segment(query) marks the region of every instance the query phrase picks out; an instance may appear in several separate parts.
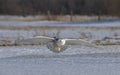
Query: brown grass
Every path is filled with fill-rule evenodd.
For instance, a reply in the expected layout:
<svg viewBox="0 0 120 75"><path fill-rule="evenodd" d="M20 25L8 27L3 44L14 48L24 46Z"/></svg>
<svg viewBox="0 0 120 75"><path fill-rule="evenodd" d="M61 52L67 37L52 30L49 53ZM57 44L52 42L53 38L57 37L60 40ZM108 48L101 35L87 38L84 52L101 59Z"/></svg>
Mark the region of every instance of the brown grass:
<svg viewBox="0 0 120 75"><path fill-rule="evenodd" d="M0 26L0 29L3 30L27 30L36 29L49 30L56 29L60 30L69 29L77 29L75 28L80 29L89 29L102 30L120 30L120 26Z"/></svg>
<svg viewBox="0 0 120 75"><path fill-rule="evenodd" d="M25 30L38 29L47 30L56 29L60 30L58 29L62 30L67 29L72 29L80 27L78 26L21 26L23 27L19 26L0 26L0 29L3 30Z"/></svg>

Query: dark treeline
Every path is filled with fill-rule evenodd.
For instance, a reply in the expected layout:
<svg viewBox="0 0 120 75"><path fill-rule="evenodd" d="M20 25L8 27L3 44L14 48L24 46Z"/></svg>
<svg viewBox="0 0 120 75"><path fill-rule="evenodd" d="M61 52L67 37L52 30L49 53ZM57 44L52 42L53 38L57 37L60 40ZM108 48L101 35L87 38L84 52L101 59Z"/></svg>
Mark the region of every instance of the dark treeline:
<svg viewBox="0 0 120 75"><path fill-rule="evenodd" d="M43 14L47 14L49 13L54 15L58 15L71 14L71 13L81 15L105 15L120 16L120 9L119 11L120 5L120 0L0 0L0 14L9 15L7 14L12 15L32 15Z"/></svg>

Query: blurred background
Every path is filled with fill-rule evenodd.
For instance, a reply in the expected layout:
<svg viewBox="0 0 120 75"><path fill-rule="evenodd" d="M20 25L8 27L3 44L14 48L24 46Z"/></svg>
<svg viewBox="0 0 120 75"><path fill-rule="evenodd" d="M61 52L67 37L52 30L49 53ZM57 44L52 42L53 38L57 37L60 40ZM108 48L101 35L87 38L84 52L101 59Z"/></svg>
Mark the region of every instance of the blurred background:
<svg viewBox="0 0 120 75"><path fill-rule="evenodd" d="M120 0L0 0L0 15L17 15L25 17L29 15L29 16L31 15L32 16L41 15L42 18L40 19L39 17L39 20L45 20L43 19L52 20L67 20L65 19L69 18L69 21L73 21L73 19L76 21L80 21L79 17L74 16L76 15L82 15L82 19L84 14L84 16L92 16L93 17L94 15L94 18L99 20L104 18L103 17L103 15L105 19L107 17L105 16L114 17L120 17L120 9L119 11L120 5ZM64 19L63 17L64 15ZM86 17L88 18L90 17ZM65 16L66 15L68 16Z"/></svg>

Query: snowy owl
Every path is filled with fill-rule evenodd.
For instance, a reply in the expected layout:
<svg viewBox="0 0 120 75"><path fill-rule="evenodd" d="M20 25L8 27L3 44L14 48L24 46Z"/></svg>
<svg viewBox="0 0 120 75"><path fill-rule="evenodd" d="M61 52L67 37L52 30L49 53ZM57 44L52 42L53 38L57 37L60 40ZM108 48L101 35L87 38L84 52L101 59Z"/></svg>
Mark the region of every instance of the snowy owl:
<svg viewBox="0 0 120 75"><path fill-rule="evenodd" d="M51 37L41 36L37 36L32 38L22 40L18 40L17 39L16 44L42 44L47 46L47 48L54 52L58 52L58 53L63 51L67 49L69 45L80 45L91 46L96 47L96 46L89 42L82 39L64 39L66 38L63 39L55 37Z"/></svg>

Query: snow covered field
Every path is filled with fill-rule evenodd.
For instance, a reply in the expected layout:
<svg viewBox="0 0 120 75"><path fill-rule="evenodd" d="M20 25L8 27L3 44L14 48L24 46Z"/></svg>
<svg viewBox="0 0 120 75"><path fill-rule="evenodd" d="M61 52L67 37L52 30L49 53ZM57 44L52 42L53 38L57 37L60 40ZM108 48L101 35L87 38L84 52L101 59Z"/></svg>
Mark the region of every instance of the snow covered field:
<svg viewBox="0 0 120 75"><path fill-rule="evenodd" d="M119 75L120 73L119 68L120 70L120 46L108 46L102 47L105 49L103 50L96 49L94 48L82 47L80 48L72 47L61 53L54 53L50 51L45 47L39 46L25 46L19 47L21 46L13 47L15 46L11 47L9 46L7 47L0 47L0 74L3 75L57 75L55 74L60 75L97 75Z"/></svg>
<svg viewBox="0 0 120 75"><path fill-rule="evenodd" d="M105 20L100 21L84 22L69 22L53 21L34 21L30 22L20 21L0 21L0 42L5 42L2 40L12 41L16 41L14 40L29 38L35 36L43 35L53 37L59 35L60 38L80 38L88 40L92 42L96 42L100 44L103 43L107 43L105 42L109 43L109 41L111 42L111 39L113 42L117 40L118 41L117 44L120 44L120 21L119 19L115 19L113 20L107 20L103 21ZM112 44L116 44L114 43L110 43ZM116 39L112 39L113 38L114 38Z"/></svg>
<svg viewBox="0 0 120 75"><path fill-rule="evenodd" d="M106 46L99 45L100 48L94 48L82 46L78 47L74 46L69 47L68 49L60 53L55 53L49 50L44 46L0 46L0 75L119 75L120 73L120 48L119 43L120 39L120 20L118 19L116 20L97 21L91 22L67 22L47 21L34 21L30 22L22 21L0 21L0 43L4 42L5 41L12 41L14 42L15 40L28 38L39 35L51 36L51 37L59 35L60 38L82 38L92 42L96 42L100 44L102 40L102 43L112 43L110 42L118 43L117 45L104 45Z"/></svg>

